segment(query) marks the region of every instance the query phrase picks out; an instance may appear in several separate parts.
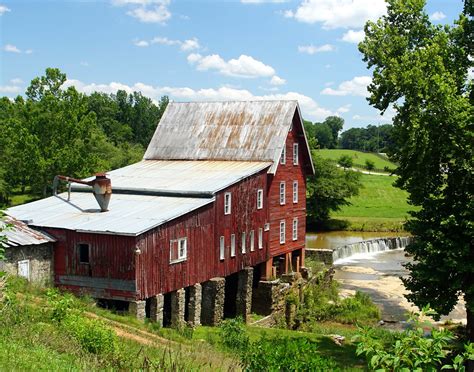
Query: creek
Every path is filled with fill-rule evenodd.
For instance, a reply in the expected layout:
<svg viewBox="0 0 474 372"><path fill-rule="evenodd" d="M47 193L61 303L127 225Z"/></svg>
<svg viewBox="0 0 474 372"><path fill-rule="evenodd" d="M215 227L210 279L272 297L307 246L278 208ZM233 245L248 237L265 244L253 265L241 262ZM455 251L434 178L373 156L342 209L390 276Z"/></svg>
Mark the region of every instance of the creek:
<svg viewBox="0 0 474 372"><path fill-rule="evenodd" d="M414 305L407 301L404 296L407 292L400 278L408 276L408 271L403 265L412 260L405 252L403 248L411 238L400 238L401 233L343 232L313 233L308 233L306 237L307 248L330 249L334 250L333 254L335 271L334 278L339 281L342 296L352 295L358 290L369 294L372 299L379 307L382 313L382 319L389 322L402 322L406 320L408 311L419 311ZM465 322L466 317L464 303L461 299L450 314L441 318L442 321L450 319L456 322Z"/></svg>

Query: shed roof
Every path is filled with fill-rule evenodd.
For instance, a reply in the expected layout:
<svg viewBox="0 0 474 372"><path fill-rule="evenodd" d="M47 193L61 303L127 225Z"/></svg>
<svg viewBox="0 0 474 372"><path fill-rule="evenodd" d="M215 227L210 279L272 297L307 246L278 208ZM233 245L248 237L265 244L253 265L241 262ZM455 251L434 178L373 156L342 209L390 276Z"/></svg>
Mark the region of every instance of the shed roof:
<svg viewBox="0 0 474 372"><path fill-rule="evenodd" d="M201 194L209 197L221 190L271 166L271 162L222 161L191 161L146 160L109 172L108 176L111 180L114 192L125 191L138 194L147 192L159 195L171 194L180 196L197 196ZM75 186L76 190L85 186Z"/></svg>
<svg viewBox="0 0 474 372"><path fill-rule="evenodd" d="M0 232L0 236L6 236L7 239L2 244L6 247L26 246L43 244L56 241L55 239L48 235L42 232L33 229L23 222L8 216L6 216L5 221L0 221L0 227L4 227L6 225L10 225L5 231Z"/></svg>
<svg viewBox="0 0 474 372"><path fill-rule="evenodd" d="M144 156L145 160L219 160L258 161L273 162L270 173L275 173L278 166L278 162L295 114L301 117L297 101L271 100L273 101L251 101L170 103L164 113ZM306 150L310 163L311 159L305 136Z"/></svg>
<svg viewBox="0 0 474 372"><path fill-rule="evenodd" d="M62 194L26 204L10 208L6 212L7 214L21 220L29 220L29 226L59 228L73 230L79 232L86 232L135 236L165 223L186 213L213 202L215 198L184 198L144 195L114 194L109 205L109 211L101 213L92 193L72 192L70 201L67 201L67 193Z"/></svg>

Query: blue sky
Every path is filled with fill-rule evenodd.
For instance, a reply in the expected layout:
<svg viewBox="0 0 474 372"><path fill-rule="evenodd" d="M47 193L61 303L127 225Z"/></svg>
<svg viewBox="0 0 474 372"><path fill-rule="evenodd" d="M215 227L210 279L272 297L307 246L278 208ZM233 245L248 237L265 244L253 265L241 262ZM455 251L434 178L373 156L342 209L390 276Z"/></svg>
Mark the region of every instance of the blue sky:
<svg viewBox="0 0 474 372"><path fill-rule="evenodd" d="M392 113L388 112L383 119L366 101L366 87L370 80L370 72L366 68L357 49L357 43L362 35L361 29L366 20L375 19L385 12L384 0L313 0L285 1L238 0L230 1L115 0L92 1L0 0L0 95L13 97L24 92L32 78L42 75L47 67L57 67L67 74L69 84L86 93L96 90L112 93L118 89L137 90L157 101L164 94L177 101L273 99L298 99L305 119L319 121L330 115L339 115L345 119L345 129L390 122ZM462 9L462 0L428 0L426 10L435 23L452 23Z"/></svg>

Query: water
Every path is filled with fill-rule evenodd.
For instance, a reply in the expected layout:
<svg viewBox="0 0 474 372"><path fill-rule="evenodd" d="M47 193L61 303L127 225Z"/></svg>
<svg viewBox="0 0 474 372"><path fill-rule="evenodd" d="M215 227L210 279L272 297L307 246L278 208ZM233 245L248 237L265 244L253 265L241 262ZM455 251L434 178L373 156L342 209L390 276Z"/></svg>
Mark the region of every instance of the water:
<svg viewBox="0 0 474 372"><path fill-rule="evenodd" d="M332 231L334 232L311 233L306 234L306 248L327 249L333 249L342 246L367 240L396 237L400 236L400 233L392 232L363 232L341 231Z"/></svg>

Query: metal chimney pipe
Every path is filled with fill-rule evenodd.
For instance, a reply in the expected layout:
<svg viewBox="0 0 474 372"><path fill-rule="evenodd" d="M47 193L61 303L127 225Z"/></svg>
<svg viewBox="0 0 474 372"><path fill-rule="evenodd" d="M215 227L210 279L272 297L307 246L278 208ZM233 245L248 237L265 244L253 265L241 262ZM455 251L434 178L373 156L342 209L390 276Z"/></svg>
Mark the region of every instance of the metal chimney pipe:
<svg viewBox="0 0 474 372"><path fill-rule="evenodd" d="M108 210L108 206L111 198L112 192L111 180L107 178L105 173L97 173L95 179L89 181L85 181L78 179L60 175L55 176L53 183L53 195L57 195L57 188L59 180L65 181L69 183L77 183L92 186L93 194L100 207L102 213Z"/></svg>

